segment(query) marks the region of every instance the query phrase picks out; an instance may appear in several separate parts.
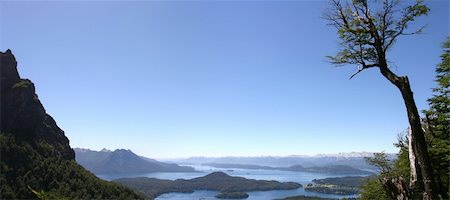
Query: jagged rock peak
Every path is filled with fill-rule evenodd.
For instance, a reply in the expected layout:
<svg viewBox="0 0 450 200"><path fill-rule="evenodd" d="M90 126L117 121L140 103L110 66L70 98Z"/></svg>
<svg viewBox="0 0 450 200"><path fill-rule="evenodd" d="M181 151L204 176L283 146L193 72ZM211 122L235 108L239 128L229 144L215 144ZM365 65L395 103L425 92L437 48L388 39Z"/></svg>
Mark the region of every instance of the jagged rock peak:
<svg viewBox="0 0 450 200"><path fill-rule="evenodd" d="M75 159L74 151L70 148L68 138L64 135L64 131L59 128L53 118L47 114L36 94L34 85L29 79L21 79L18 72L16 59L9 48L6 52L0 52L1 95L1 117L1 131L6 133L13 134L18 141L22 140L34 144L42 139L54 147L54 152L55 156L67 159Z"/></svg>
<svg viewBox="0 0 450 200"><path fill-rule="evenodd" d="M1 52L0 51L1 75L1 90L3 90L9 88L19 81L20 77L17 70L17 63L15 58L10 49L8 49L5 53Z"/></svg>

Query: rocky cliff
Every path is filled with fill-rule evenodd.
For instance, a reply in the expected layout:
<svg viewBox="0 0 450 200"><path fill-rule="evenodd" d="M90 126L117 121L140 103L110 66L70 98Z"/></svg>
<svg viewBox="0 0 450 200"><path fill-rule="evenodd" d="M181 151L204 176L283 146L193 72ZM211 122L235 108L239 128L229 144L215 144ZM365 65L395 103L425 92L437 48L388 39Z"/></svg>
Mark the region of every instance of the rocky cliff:
<svg viewBox="0 0 450 200"><path fill-rule="evenodd" d="M68 138L65 136L63 131L57 126L55 121L51 116L47 114L38 97L35 93L35 86L29 79L21 79L17 70L17 63L14 56L9 49L5 53L1 53L1 102L0 106L1 112L1 132L14 133L17 139L28 141L36 141L43 140L55 147L57 155L53 155L66 159L74 159L75 157L74 151L70 148Z"/></svg>
<svg viewBox="0 0 450 200"><path fill-rule="evenodd" d="M20 78L17 68L17 63L12 51L0 52L0 79L1 98L0 107L1 113L0 150L0 199L122 199L138 199L142 197L131 190L117 184L100 180L75 162L75 154L69 145L69 141L52 117L48 115L35 92L35 85L29 80Z"/></svg>

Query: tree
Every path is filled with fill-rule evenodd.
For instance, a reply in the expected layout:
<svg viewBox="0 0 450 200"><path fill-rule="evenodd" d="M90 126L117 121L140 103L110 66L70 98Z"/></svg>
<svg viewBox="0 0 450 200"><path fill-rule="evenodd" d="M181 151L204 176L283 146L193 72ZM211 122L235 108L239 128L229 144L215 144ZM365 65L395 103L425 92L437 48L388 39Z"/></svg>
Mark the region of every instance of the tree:
<svg viewBox="0 0 450 200"><path fill-rule="evenodd" d="M363 185L361 189L360 198L358 199L363 200L386 200L388 197L386 195L385 191L384 191L380 181L376 178L368 178Z"/></svg>
<svg viewBox="0 0 450 200"><path fill-rule="evenodd" d="M373 166L377 167L380 176L388 177L392 176L392 162L389 160L387 155L383 152L379 153L374 153L373 157L365 157L366 162Z"/></svg>
<svg viewBox="0 0 450 200"><path fill-rule="evenodd" d="M441 56L442 62L436 67L436 81L439 85L432 90L435 94L430 98L428 100L430 107L429 109L424 111L425 116L424 123L425 131L428 144L430 157L433 165L435 179L437 183L437 192L445 199L450 198L449 170L450 170L450 106L450 38L443 44L444 52Z"/></svg>
<svg viewBox="0 0 450 200"><path fill-rule="evenodd" d="M330 25L336 28L341 42L341 48L335 56L328 57L332 63L338 65L351 64L358 65L358 70L350 78L369 68L378 68L380 72L383 76L400 90L403 99L406 107L408 119L412 133L412 139L414 142L414 155L416 156L425 190L423 196L424 199L436 199L432 174L432 169L425 138L419 114L407 76L399 76L390 70L387 58L387 53L393 46L399 37L405 35L412 35L420 33L423 27L408 33L410 24L416 20L416 18L427 14L429 9L422 0L418 0L410 6L403 6L400 0L374 0L369 2L366 0L354 0L343 4L338 0L330 0L331 9L324 14L324 18L328 21Z"/></svg>
<svg viewBox="0 0 450 200"><path fill-rule="evenodd" d="M367 199L375 195L380 193L378 187L372 187L376 183L380 183L381 188L384 188L384 195L392 199L408 199L410 196L410 192L406 182L401 174L395 169L398 159L396 162L392 162L384 152L380 153L374 153L374 157L366 157L366 162L378 168L379 173L378 177L378 181L371 180L373 181L368 180L363 186L362 195L363 199Z"/></svg>

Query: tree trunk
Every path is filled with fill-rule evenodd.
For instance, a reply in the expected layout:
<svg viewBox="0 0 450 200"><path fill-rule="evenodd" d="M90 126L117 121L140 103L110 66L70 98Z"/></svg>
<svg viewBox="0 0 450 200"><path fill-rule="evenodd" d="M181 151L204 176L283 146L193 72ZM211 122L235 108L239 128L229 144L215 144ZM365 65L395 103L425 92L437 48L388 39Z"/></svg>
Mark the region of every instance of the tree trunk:
<svg viewBox="0 0 450 200"><path fill-rule="evenodd" d="M384 52L379 44L378 45L377 52L379 56L379 67L381 74L399 89L403 98L406 107L408 119L410 126L414 153L418 163L425 191L423 195L423 200L437 199L436 190L434 190L433 171L429 157L426 143L425 136L422 126L420 118L409 82L408 76L400 77L393 73L388 67Z"/></svg>
<svg viewBox="0 0 450 200"><path fill-rule="evenodd" d="M409 192L408 187L402 177L397 177L395 178L385 178L381 179L381 182L387 194L388 198L395 200L409 200Z"/></svg>
<svg viewBox="0 0 450 200"><path fill-rule="evenodd" d="M413 189L414 188L415 188L417 180L417 176L416 159L414 152L415 152L413 147L415 142L413 140L412 135L412 131L410 127L408 129L408 155L410 163L410 180L409 187Z"/></svg>
<svg viewBox="0 0 450 200"><path fill-rule="evenodd" d="M407 111L408 118L412 134L413 147L415 156L417 160L420 170L425 191L423 194L423 199L426 200L437 199L437 196L435 194L433 176L431 164L429 157L425 138L420 119L416 105L414 100L413 93L410 87L408 77L399 77L397 76L387 68L387 64L385 67L380 67L381 73L399 89L402 95Z"/></svg>

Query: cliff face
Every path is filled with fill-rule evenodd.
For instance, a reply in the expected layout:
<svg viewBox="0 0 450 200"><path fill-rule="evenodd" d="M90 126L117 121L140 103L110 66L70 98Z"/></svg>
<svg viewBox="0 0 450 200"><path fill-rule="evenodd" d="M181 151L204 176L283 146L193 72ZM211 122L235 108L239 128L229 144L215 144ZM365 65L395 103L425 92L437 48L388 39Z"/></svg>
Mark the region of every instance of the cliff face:
<svg viewBox="0 0 450 200"><path fill-rule="evenodd" d="M20 78L17 69L17 62L9 49L6 53L0 52L0 78L1 100L0 104L1 116L0 145L0 199L122 199L142 199L142 197L131 190L117 184L101 180L76 163L74 152L70 147L68 139L50 115L46 114L45 110L35 93L34 84L29 80Z"/></svg>
<svg viewBox="0 0 450 200"><path fill-rule="evenodd" d="M35 93L35 88L33 83L27 79L21 79L17 70L17 63L14 56L9 49L5 53L0 53L1 91L1 101L0 105L1 115L1 131L14 134L17 140L32 141L37 141L44 140L55 148L55 156L66 159L75 159L74 151L70 148L68 138L64 135L64 131L59 128L53 118L45 112L45 110Z"/></svg>

